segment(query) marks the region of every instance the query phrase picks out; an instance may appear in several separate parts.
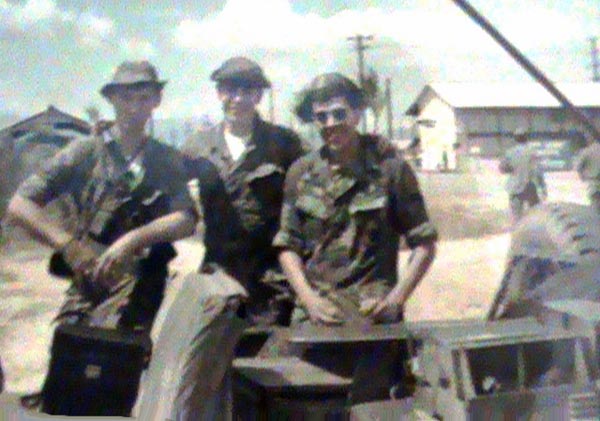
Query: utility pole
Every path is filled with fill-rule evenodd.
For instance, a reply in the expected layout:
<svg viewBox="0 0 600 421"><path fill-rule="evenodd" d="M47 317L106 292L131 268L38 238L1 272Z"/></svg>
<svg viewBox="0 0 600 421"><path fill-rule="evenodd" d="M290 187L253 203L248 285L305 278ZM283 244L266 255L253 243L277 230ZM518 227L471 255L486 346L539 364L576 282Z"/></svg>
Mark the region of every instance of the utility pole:
<svg viewBox="0 0 600 421"><path fill-rule="evenodd" d="M393 111L392 107L391 86L391 80L388 76L385 81L385 100L387 116L387 136L390 141L393 139Z"/></svg>
<svg viewBox="0 0 600 421"><path fill-rule="evenodd" d="M450 0L455 4L463 11L489 35L532 77L539 83L556 99L565 107L570 114L592 137L596 141L600 142L600 131L588 116L579 109L560 91L556 87L548 78L511 43L484 17L474 8L469 4L468 0Z"/></svg>
<svg viewBox="0 0 600 421"><path fill-rule="evenodd" d="M591 37L590 40L592 68L592 73L593 77L592 78L593 82L600 82L600 61L598 55L598 37Z"/></svg>
<svg viewBox="0 0 600 421"><path fill-rule="evenodd" d="M360 88L363 89L364 87L364 51L370 47L366 45L366 42L371 41L374 37L371 35L364 35L358 34L346 39L355 43L355 48L357 53L358 61L358 80ZM367 129L366 124L366 117L363 111L362 122L362 129L365 133Z"/></svg>

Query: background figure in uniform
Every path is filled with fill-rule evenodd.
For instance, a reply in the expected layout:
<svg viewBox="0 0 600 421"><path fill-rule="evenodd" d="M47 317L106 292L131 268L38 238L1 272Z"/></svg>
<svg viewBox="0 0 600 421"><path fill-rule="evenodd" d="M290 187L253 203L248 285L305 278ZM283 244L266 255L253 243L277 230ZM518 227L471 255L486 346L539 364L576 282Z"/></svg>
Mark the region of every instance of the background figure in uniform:
<svg viewBox="0 0 600 421"><path fill-rule="evenodd" d="M209 130L201 131L186 141L183 150L191 161L205 156L217 166L224 180L232 213L220 223L226 230L220 242L222 254L221 265L204 267L196 274L190 275L169 310L156 344L161 355L153 356L144 385L149 394L140 401L139 419L215 420L231 418L231 395L230 373L235 346L244 328L254 325L288 324L293 303L283 276L278 269L277 253L271 244L278 227L285 174L290 166L302 153L300 138L291 130L265 122L255 110L270 83L257 63L242 57L235 57L224 62L210 77L217 85L217 96L222 105L224 118L222 122ZM165 397L164 401L156 399L157 395Z"/></svg>
<svg viewBox="0 0 600 421"><path fill-rule="evenodd" d="M511 220L513 226L521 219L526 205L528 209L536 205L547 198L547 190L543 172L539 165L535 152L530 146L526 144L528 139L527 133L522 129L517 129L514 133L514 139L517 144L508 150L498 166L501 173L508 173L509 177L506 186L507 191L509 195L509 201Z"/></svg>
<svg viewBox="0 0 600 421"><path fill-rule="evenodd" d="M115 124L105 124L95 136L73 141L20 186L9 204L8 217L55 250L50 269L73 280L57 319L64 323L87 323L106 328L150 329L162 298L168 272L167 264L176 254L171 242L189 235L193 232L197 216L193 202L188 193L184 158L179 152L147 135L144 128L161 101L164 82L159 80L155 67L146 61L122 63L116 70L112 81L102 87L101 94L114 106ZM61 196L69 196L75 206L75 232L69 232L45 211L45 205ZM213 177L218 178L217 170L212 167Z"/></svg>
<svg viewBox="0 0 600 421"><path fill-rule="evenodd" d="M600 215L600 145L597 141L593 141L590 145L581 150L577 158L574 166L581 179L586 185L588 197L591 205L594 209L597 215Z"/></svg>

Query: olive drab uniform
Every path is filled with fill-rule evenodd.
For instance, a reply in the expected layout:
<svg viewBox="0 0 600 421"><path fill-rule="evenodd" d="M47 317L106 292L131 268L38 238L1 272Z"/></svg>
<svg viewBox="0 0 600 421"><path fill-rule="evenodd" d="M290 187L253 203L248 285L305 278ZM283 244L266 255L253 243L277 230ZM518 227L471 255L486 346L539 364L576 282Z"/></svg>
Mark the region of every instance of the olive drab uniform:
<svg viewBox="0 0 600 421"><path fill-rule="evenodd" d="M311 287L337 304L348 322L361 317L358 310L366 300L384 298L397 282L397 259L401 236L405 238L407 245L411 248L437 239L437 231L429 220L416 177L410 166L393 150L380 151L377 139L369 136L361 136L360 160L349 170L334 172L328 164L326 146L307 155L292 166L287 177L280 229L274 240L274 246L295 251L303 259L305 274ZM295 312L294 322L306 321L308 316L301 307Z"/></svg>
<svg viewBox="0 0 600 421"><path fill-rule="evenodd" d="M592 144L586 147L581 151L576 159L575 167L582 181L586 183L587 194L591 204L599 216L600 214L600 144L594 141Z"/></svg>
<svg viewBox="0 0 600 421"><path fill-rule="evenodd" d="M68 195L74 203L75 213L73 218L77 223L74 235L97 245L99 253L127 232L175 211L195 212L186 187L186 170L183 157L176 150L150 138L138 155L131 158L123 157L113 131L106 131L103 135L75 140L48 162L40 172L33 175L22 184L17 193L41 206L62 195ZM162 299L167 272L167 263L176 255L171 243L158 243L140 255L119 275L124 277L110 297L105 297L104 305L92 299L78 285L73 284L67 294L67 299L56 318L60 321L77 321L87 318L99 326L109 327L122 326L150 326ZM107 308L106 301L111 301L115 304Z"/></svg>
<svg viewBox="0 0 600 421"><path fill-rule="evenodd" d="M257 116L254 122L254 129L245 151L238 160L234 161L225 142L223 124L215 126L208 131L200 132L185 143L183 153L191 157L205 157L217 166L223 179L234 210L234 216L227 224L229 230L224 241L229 252L224 267L247 289L250 299L247 305L247 320L252 324L270 324L280 321L283 316L281 311L282 299L287 293L282 274L278 270L277 251L270 245L277 231L282 201L285 175L292 162L303 154L300 140L296 134L288 129L265 122Z"/></svg>
<svg viewBox="0 0 600 421"><path fill-rule="evenodd" d="M500 163L499 168L502 173L508 173L509 177L507 181L506 188L509 195L509 201L512 220L513 224L520 220L523 214L525 204L529 208L538 204L547 194L547 190L543 172L540 167L534 150L528 144L518 144L508 150L505 156Z"/></svg>
<svg viewBox="0 0 600 421"><path fill-rule="evenodd" d="M227 198L226 209L215 217L219 231L211 237L219 259L212 259L215 264L206 263L212 253L205 237L207 249L204 261L198 272L189 274L166 314L165 323L155 342L156 349L143 383L143 393L138 402L138 418L192 420L203 419L228 420L231 415L231 366L237 342L245 329L251 324L266 325L287 321L292 305L287 288L278 272L277 254L271 243L277 230L282 201L285 175L292 162L302 154L299 138L292 131L267 123L256 116L251 137L243 154L234 162L225 141L223 123L200 133L187 140L183 150L191 167L197 159L208 159L216 165L224 181ZM197 181L201 187L205 180L200 177Z"/></svg>

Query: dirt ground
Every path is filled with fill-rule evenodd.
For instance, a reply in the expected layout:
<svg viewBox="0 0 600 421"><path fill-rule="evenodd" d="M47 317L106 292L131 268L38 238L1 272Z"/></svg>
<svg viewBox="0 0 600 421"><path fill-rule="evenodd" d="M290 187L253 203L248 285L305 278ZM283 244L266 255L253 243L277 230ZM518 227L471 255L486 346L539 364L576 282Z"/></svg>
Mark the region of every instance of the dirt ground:
<svg viewBox="0 0 600 421"><path fill-rule="evenodd" d="M432 268L415 292L407 306L407 319L412 320L431 320L481 317L486 311L499 284L510 239L506 212L507 198L502 188L504 180L494 171L483 168L479 173L466 177L449 174L421 174L421 180L432 217L440 229L441 237L437 257ZM0 356L6 375L6 390L20 393L38 390L46 369L51 331L51 320L62 300L63 291L67 288L67 283L53 278L45 272L49 250L27 241L14 241L9 238L2 244L0 259L0 299L2 306L0 313ZM547 174L550 201L586 202L584 187L573 172ZM179 254L171 268L179 273L195 268L203 251L201 243L188 239L177 243ZM180 284L176 280L170 284L163 307L168 307ZM162 322L160 311L153 334L157 334ZM404 252L400 259L404 265L408 256Z"/></svg>

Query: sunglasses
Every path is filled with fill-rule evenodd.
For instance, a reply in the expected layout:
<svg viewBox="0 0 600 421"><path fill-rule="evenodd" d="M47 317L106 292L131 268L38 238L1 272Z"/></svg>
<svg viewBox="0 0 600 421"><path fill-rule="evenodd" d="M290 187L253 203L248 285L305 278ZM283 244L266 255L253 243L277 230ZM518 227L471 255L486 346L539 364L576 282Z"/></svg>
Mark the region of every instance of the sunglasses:
<svg viewBox="0 0 600 421"><path fill-rule="evenodd" d="M348 111L344 108L336 108L328 111L323 111L315 112L314 115L315 119L321 124L325 124L328 122L328 118L330 115L337 124L346 120L348 116Z"/></svg>

